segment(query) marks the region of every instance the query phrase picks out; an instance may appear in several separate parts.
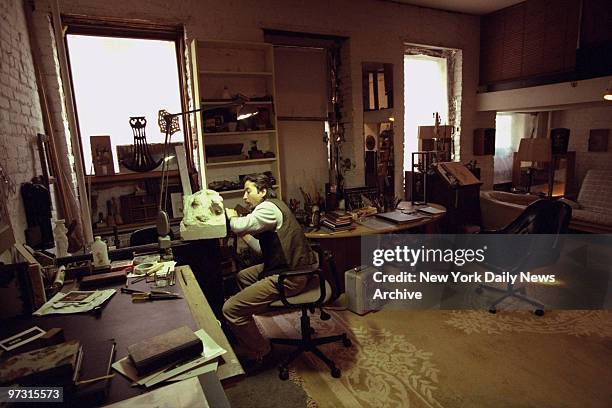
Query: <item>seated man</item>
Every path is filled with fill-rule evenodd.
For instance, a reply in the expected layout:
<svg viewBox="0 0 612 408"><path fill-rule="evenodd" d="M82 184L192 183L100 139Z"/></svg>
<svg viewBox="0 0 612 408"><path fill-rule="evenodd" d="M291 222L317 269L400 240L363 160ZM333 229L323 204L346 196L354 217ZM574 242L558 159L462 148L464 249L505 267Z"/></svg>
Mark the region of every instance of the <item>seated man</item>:
<svg viewBox="0 0 612 408"><path fill-rule="evenodd" d="M231 209L226 210L231 229L245 240L250 247L262 255L264 262L245 269L238 273L238 283L241 291L226 301L223 307L223 314L229 326L244 348L243 359L260 361L271 351L270 342L263 338L256 325L252 315L268 312L270 303L281 298L277 289L278 273L283 270L314 269L317 261L315 253L311 249L301 227L286 204L276 198L269 178L263 175L245 177L243 198L253 211L245 217L238 217L236 211ZM285 293L290 296L300 293L306 285L308 277L300 276L284 280Z"/></svg>

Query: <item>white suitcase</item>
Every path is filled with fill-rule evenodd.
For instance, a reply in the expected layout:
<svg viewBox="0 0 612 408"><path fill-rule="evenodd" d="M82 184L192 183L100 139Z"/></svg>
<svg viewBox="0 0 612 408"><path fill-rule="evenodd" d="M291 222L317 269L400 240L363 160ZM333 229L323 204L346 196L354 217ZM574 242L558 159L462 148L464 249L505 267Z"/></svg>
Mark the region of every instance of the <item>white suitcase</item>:
<svg viewBox="0 0 612 408"><path fill-rule="evenodd" d="M378 269L368 266L363 265L358 267L347 270L344 275L345 283L345 290L348 302L348 309L356 314L363 315L371 311L372 311L372 300L367 298L368 293L371 297L375 290L373 283L372 276Z"/></svg>

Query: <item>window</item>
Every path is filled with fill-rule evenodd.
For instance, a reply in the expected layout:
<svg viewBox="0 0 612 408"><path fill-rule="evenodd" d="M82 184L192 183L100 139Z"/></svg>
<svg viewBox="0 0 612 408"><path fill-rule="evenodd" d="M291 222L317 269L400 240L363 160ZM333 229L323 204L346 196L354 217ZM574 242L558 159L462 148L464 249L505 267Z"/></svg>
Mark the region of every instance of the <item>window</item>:
<svg viewBox="0 0 612 408"><path fill-rule="evenodd" d="M133 136L129 121L131 116L143 116L147 119L146 134L148 143L164 143L164 135L158 130L157 117L159 109L165 109L170 112L178 112L182 110L176 47L174 41L164 40L106 37L88 35L68 34L67 39L67 48L69 54L75 100L81 138L84 167L86 174L93 174L92 154L90 136L99 135L110 135L111 152L105 153L112 155L114 172L118 174L117 145L133 145Z"/></svg>
<svg viewBox="0 0 612 408"><path fill-rule="evenodd" d="M405 80L404 97L405 104L404 137L404 171L411 171L411 153L419 150L418 143L418 125L434 125L434 113L439 112L441 124L449 124L449 112L447 78L447 58L424 55L405 55L404 62L404 76Z"/></svg>
<svg viewBox="0 0 612 408"><path fill-rule="evenodd" d="M521 138L529 136L532 126L532 115L528 114L500 112L496 115L496 124L494 168L494 184L512 182L513 157L513 153L517 151Z"/></svg>

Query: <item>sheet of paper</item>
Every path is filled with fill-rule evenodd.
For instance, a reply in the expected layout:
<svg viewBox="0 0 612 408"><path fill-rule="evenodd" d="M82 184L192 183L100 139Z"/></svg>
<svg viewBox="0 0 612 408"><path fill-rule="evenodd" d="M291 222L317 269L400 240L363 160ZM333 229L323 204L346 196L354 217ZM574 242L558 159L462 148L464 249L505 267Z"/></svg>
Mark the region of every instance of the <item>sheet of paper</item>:
<svg viewBox="0 0 612 408"><path fill-rule="evenodd" d="M98 290L92 298L91 300L84 304L71 302L69 303L60 302L65 295L64 293L58 293L32 314L36 316L40 316L54 314L66 314L87 312L94 309L102 304L116 293L116 289L108 289L104 290Z"/></svg>
<svg viewBox="0 0 612 408"><path fill-rule="evenodd" d="M428 206L428 207L419 208L418 211L419 211L430 214L439 214L444 212L445 211L432 207Z"/></svg>
<svg viewBox="0 0 612 408"><path fill-rule="evenodd" d="M209 406L199 381L196 377L190 379L174 383L160 388L111 405L105 406L109 408L142 408L159 407L186 408L195 407L208 408Z"/></svg>
<svg viewBox="0 0 612 408"><path fill-rule="evenodd" d="M201 375L209 372L216 371L218 367L218 361L213 361L215 362L207 363L194 369L188 371L184 373L168 379L168 381L181 381L192 377Z"/></svg>

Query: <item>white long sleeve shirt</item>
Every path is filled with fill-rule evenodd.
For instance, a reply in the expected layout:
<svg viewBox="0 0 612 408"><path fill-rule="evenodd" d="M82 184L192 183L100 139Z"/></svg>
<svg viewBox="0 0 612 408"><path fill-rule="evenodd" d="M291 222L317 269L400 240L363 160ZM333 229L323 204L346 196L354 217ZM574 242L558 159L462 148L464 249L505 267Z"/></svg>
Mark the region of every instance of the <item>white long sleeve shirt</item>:
<svg viewBox="0 0 612 408"><path fill-rule="evenodd" d="M264 201L257 205L251 213L243 217L234 217L230 219L230 227L238 236L242 236L246 243L256 252L261 253L261 248L258 240L250 235L272 230L278 231L282 227L283 218L282 213L276 205L268 201Z"/></svg>

